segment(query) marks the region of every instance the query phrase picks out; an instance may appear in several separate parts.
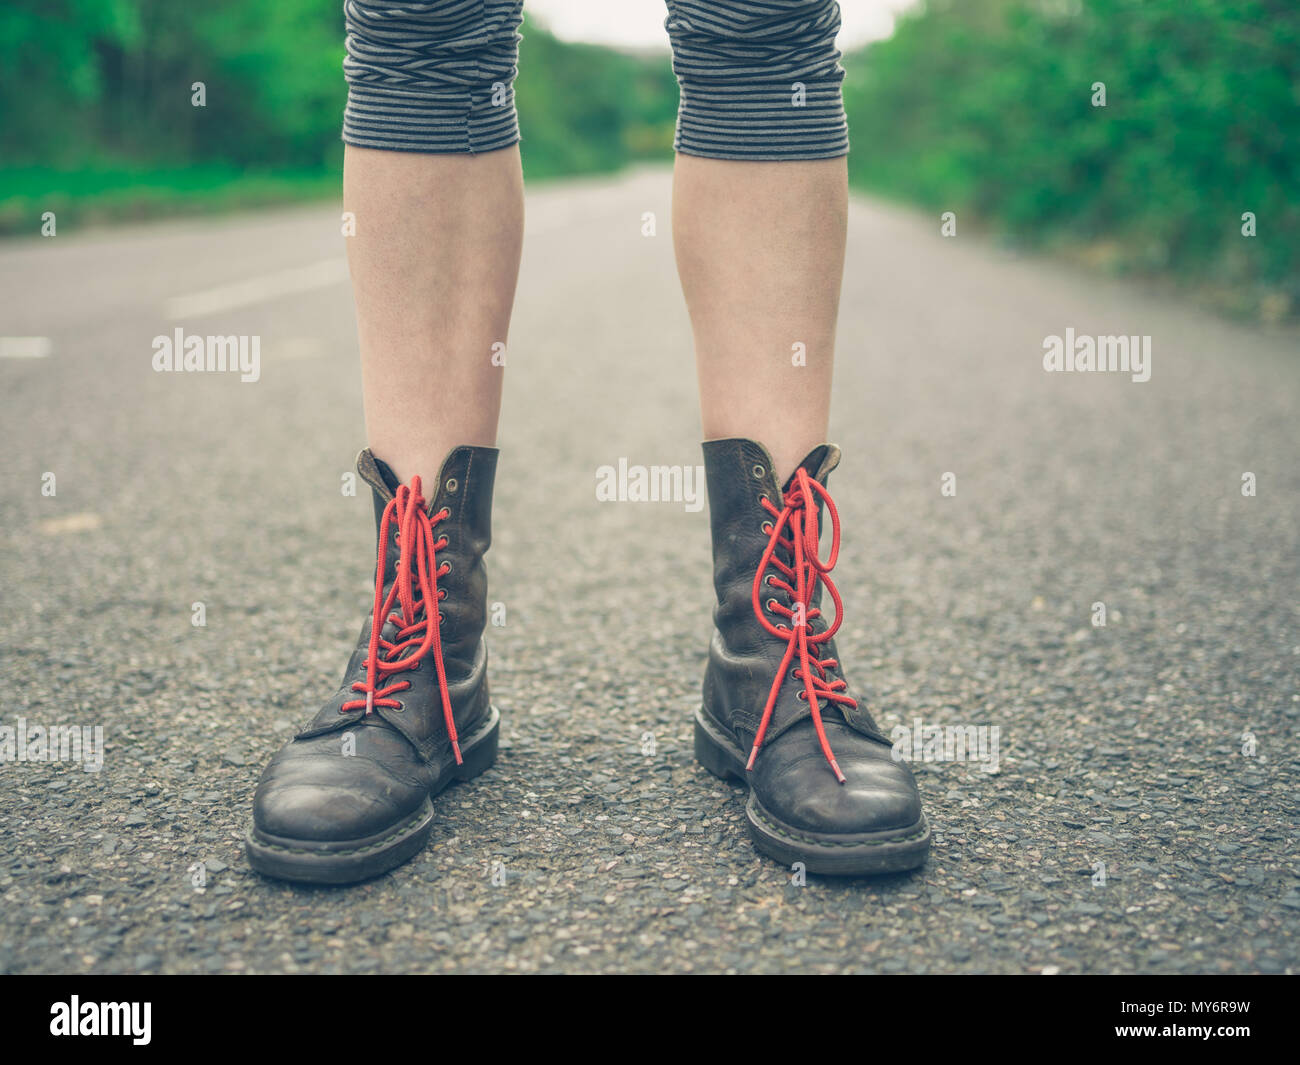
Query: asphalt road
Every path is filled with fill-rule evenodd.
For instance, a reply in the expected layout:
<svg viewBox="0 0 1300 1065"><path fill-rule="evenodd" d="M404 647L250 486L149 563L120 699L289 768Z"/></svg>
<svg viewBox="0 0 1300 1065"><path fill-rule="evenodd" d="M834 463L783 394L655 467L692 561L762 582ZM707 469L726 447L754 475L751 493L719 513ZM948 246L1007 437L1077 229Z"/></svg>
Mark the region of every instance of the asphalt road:
<svg viewBox="0 0 1300 1065"><path fill-rule="evenodd" d="M340 491L363 440L354 329L337 208L315 207L14 242L0 246L0 337L47 336L43 358L0 340L0 517L0 725L103 727L103 769L28 761L0 764L0 971L492 971L1275 972L1296 968L1300 925L1297 801L1300 346L1294 334L1256 332L1131 284L1105 281L965 235L940 237L938 220L861 200L853 206L832 434L846 455L831 484L844 521L842 659L886 729L914 722L999 728L999 765L936 761L916 765L935 835L931 861L918 873L869 881L807 880L755 854L743 830L743 794L695 765L690 732L710 625L708 514L678 504L597 503L600 465L700 463L690 339L671 258L668 175L645 171L622 178L542 187L529 196L529 229L510 354L489 594L506 615L488 634L505 747L497 768L439 799L440 826L424 854L381 880L349 889L306 889L266 881L246 868L240 844L260 767L335 686L370 594L373 534L367 498ZM1066 332L1151 336L1152 378L1043 372L1043 339ZM153 371L153 337L185 333L260 336L261 378ZM641 235L645 211L656 212L658 236Z"/></svg>

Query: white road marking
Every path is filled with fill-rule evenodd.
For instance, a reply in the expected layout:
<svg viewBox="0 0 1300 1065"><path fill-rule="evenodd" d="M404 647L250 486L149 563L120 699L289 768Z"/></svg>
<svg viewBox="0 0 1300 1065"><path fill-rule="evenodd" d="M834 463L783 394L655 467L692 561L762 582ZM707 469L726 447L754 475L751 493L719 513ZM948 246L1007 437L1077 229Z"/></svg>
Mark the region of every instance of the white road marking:
<svg viewBox="0 0 1300 1065"><path fill-rule="evenodd" d="M26 337L0 337L0 358L43 358L48 356L52 347L50 338L43 336L30 336Z"/></svg>
<svg viewBox="0 0 1300 1065"><path fill-rule="evenodd" d="M227 285L173 298L168 301L166 308L167 317L172 320L185 319L268 301L287 295L328 287L348 280L349 276L346 258L336 257L308 265L250 278Z"/></svg>
<svg viewBox="0 0 1300 1065"><path fill-rule="evenodd" d="M46 534L60 534L81 532L97 530L102 526L101 516L92 512L79 512L60 517L47 519L39 523L39 531Z"/></svg>

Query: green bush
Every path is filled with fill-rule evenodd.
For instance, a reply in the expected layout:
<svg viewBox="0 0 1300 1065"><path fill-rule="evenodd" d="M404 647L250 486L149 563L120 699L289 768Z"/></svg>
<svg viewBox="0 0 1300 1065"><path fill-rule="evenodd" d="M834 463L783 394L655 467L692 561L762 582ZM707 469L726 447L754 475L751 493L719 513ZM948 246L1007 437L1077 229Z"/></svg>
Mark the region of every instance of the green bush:
<svg viewBox="0 0 1300 1065"><path fill-rule="evenodd" d="M850 170L856 184L938 209L963 211L1029 244L1070 247L1105 246L1114 269L1169 272L1207 286L1224 286L1251 309L1300 308L1300 8L1290 0L934 0L900 20L894 36L849 57L846 96L853 143ZM1241 235L1245 211L1256 215L1258 236L1249 240ZM1096 82L1105 86L1105 106L1092 106Z"/></svg>
<svg viewBox="0 0 1300 1065"><path fill-rule="evenodd" d="M57 209L60 217L92 220L175 212L191 201L195 209L284 199L296 184L306 196L336 188L342 153L340 130L347 89L342 73L344 23L339 0L224 0L218 5L190 5L168 0L7 0L0 12L0 37L7 45L6 63L0 65L0 232L29 232L42 210ZM667 55L645 57L558 40L539 25L527 23L517 90L526 174L541 177L614 170L638 158L670 158L677 92ZM191 105L194 83L203 82L205 107Z"/></svg>
<svg viewBox="0 0 1300 1065"><path fill-rule="evenodd" d="M636 57L598 46L563 42L533 24L524 25L516 97L522 136L521 152L526 173L530 178L615 170L638 158L671 159L678 90L668 57Z"/></svg>
<svg viewBox="0 0 1300 1065"><path fill-rule="evenodd" d="M338 161L338 125L345 94L340 69L343 52L341 5L310 0L224 0L220 5L186 5L164 0L8 0L0 16L0 38L6 42L7 62L0 66L0 154L8 166L31 165L68 169L106 158L173 165L216 161L242 166L323 166ZM193 107L190 96L195 82L203 82L207 106Z"/></svg>

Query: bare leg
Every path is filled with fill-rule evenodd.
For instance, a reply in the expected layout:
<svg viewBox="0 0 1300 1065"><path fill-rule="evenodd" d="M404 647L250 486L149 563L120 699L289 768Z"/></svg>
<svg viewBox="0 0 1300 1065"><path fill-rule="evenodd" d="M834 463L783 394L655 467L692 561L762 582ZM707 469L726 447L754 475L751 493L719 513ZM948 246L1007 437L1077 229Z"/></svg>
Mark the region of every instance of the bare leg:
<svg viewBox="0 0 1300 1065"><path fill-rule="evenodd" d="M432 485L449 450L461 444L495 446L504 369L493 358L493 344L506 342L519 265L523 225L523 187L517 146L479 154L432 154L368 149L348 145L345 152L344 205L356 215L356 235L349 239L349 261L357 310L368 444L404 483L417 474Z"/></svg>
<svg viewBox="0 0 1300 1065"><path fill-rule="evenodd" d="M694 332L704 438L748 437L768 445L782 483L808 451L826 440L838 305L843 271L847 209L847 173L845 157L804 161L737 161L678 154L674 173L673 228L678 269ZM800 365L798 345L802 345L806 364Z"/></svg>

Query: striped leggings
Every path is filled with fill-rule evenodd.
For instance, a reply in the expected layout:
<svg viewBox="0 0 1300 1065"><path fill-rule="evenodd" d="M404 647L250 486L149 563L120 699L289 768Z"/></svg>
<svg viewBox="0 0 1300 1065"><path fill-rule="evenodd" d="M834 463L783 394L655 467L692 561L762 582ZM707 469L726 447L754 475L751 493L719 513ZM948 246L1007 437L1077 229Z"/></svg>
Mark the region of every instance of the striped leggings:
<svg viewBox="0 0 1300 1065"><path fill-rule="evenodd" d="M681 97L674 146L681 153L722 159L783 160L830 158L848 153L848 135L841 94L843 72L835 42L841 19L836 0L666 0L668 30ZM344 0L347 33L344 69L349 89L342 136L346 143L368 148L439 153L477 153L506 147L520 140L513 92L523 0Z"/></svg>

